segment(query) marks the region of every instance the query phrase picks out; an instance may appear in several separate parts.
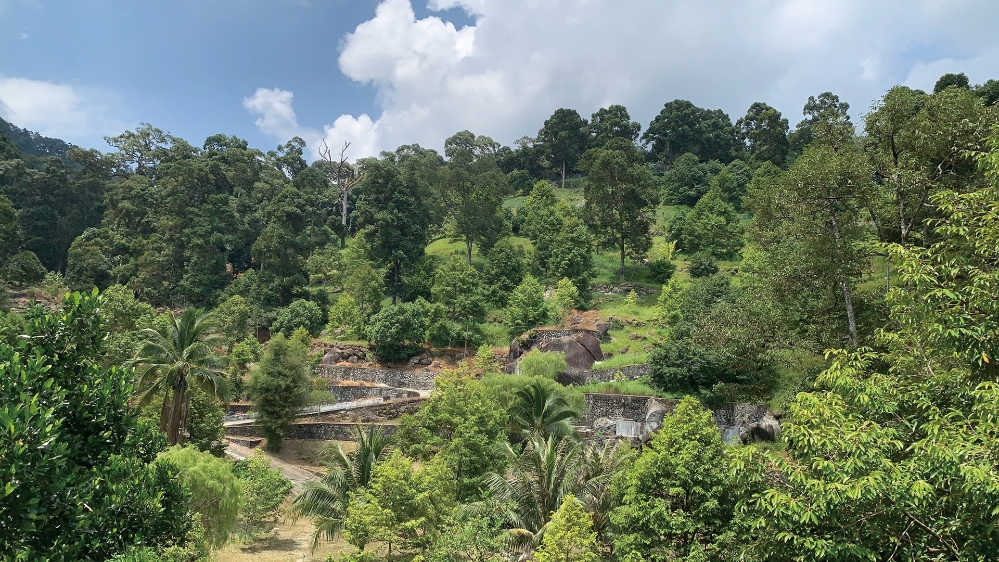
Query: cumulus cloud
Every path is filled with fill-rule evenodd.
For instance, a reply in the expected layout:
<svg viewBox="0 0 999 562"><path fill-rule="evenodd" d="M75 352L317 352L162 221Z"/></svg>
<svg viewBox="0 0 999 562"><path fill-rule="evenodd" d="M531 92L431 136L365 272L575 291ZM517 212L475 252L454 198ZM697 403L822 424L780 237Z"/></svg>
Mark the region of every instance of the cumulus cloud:
<svg viewBox="0 0 999 562"><path fill-rule="evenodd" d="M965 70L975 83L999 75L999 37L994 34L999 14L988 0L968 0L946 3L935 0L766 0L759 2L564 0L429 0L430 10L464 9L476 22L461 28L436 16L417 18L409 0L383 0L372 17L341 38L339 68L349 79L376 87L380 117L342 115L322 133L332 145L340 138L355 141L357 157L413 142L439 148L446 137L465 128L507 144L525 134L534 134L557 107L575 108L585 117L601 107L618 102L628 107L633 118L646 125L668 100L683 98L703 107L721 108L737 119L754 101L765 101L781 110L793 124L799 120L806 97L831 89L852 105L856 118L891 85L902 83L928 89L942 72ZM291 94L287 91L285 115L291 114Z"/></svg>
<svg viewBox="0 0 999 562"><path fill-rule="evenodd" d="M108 118L106 102L110 95L102 92L77 88L71 85L0 75L0 116L20 127L39 132L44 135L72 140L114 133L124 128L121 123Z"/></svg>

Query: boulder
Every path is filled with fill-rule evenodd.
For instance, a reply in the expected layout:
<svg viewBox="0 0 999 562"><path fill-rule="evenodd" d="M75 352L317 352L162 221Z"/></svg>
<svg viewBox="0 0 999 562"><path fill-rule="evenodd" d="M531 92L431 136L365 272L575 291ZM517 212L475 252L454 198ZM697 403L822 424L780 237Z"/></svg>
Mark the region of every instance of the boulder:
<svg viewBox="0 0 999 562"><path fill-rule="evenodd" d="M333 365L341 361L341 357L340 353L336 350L328 350L323 357L321 364L325 366Z"/></svg>
<svg viewBox="0 0 999 562"><path fill-rule="evenodd" d="M559 352L564 353L566 362L568 367L582 370L586 370L592 367L596 360L593 356L582 344L572 337L562 337L545 342L540 345L539 349L544 352Z"/></svg>
<svg viewBox="0 0 999 562"><path fill-rule="evenodd" d="M595 336L586 332L580 332L573 336L572 337L588 350L595 361L602 361L604 358L601 348L600 340Z"/></svg>
<svg viewBox="0 0 999 562"><path fill-rule="evenodd" d="M753 423L746 427L740 434L741 440L745 443L751 441L764 441L771 442L776 441L781 432L781 428L780 423L772 413L768 412L757 422Z"/></svg>

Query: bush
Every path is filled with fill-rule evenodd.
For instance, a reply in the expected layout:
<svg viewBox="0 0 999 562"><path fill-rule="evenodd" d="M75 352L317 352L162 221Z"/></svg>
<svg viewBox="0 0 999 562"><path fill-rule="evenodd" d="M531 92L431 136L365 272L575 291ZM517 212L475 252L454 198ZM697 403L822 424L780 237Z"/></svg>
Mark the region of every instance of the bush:
<svg viewBox="0 0 999 562"><path fill-rule="evenodd" d="M427 331L427 322L422 304L418 303L402 303L385 307L371 318L367 330L368 337L375 347L375 353L381 361L393 361L405 359L419 352L425 339Z"/></svg>
<svg viewBox="0 0 999 562"><path fill-rule="evenodd" d="M549 306L556 321L561 322L565 320L569 313L581 304L579 291L569 278L562 278L558 282L549 302Z"/></svg>
<svg viewBox="0 0 999 562"><path fill-rule="evenodd" d="M313 336L318 335L323 325L322 311L316 303L303 299L296 299L287 307L279 310L277 318L271 327L271 332L279 332L288 337L298 328L304 328Z"/></svg>
<svg viewBox="0 0 999 562"><path fill-rule="evenodd" d="M166 461L180 469L179 479L192 494L192 510L201 516L201 521L204 526L207 541L216 547L224 544L235 525L243 492L243 483L233 474L231 461L214 457L190 447L175 446L161 453L156 462Z"/></svg>
<svg viewBox="0 0 999 562"><path fill-rule="evenodd" d="M3 272L7 280L17 286L23 287L39 283L44 279L47 271L38 258L32 251L23 251L11 257Z"/></svg>
<svg viewBox="0 0 999 562"><path fill-rule="evenodd" d="M694 256L690 261L689 270L690 275L695 278L706 277L716 274L719 270L717 263L710 254L702 253Z"/></svg>
<svg viewBox="0 0 999 562"><path fill-rule="evenodd" d="M649 263L648 278L654 282L660 284L667 284L674 274L677 266L671 261L665 258L658 258Z"/></svg>
<svg viewBox="0 0 999 562"><path fill-rule="evenodd" d="M553 379L567 369L567 363L563 352L543 352L536 349L532 349L524 355L518 363L518 367L521 375L532 377L539 377Z"/></svg>
<svg viewBox="0 0 999 562"><path fill-rule="evenodd" d="M279 514L278 509L292 487L292 482L278 470L271 468L269 459L261 451L256 451L252 456L234 465L233 472L243 483L243 499L239 514L240 534L249 537L262 532L269 532L273 527Z"/></svg>
<svg viewBox="0 0 999 562"><path fill-rule="evenodd" d="M544 323L547 319L549 313L548 306L544 296L544 289L533 276L527 275L510 296L507 311L507 318L511 331L519 333Z"/></svg>
<svg viewBox="0 0 999 562"><path fill-rule="evenodd" d="M328 319L327 330L329 334L359 338L363 337L364 327L360 310L354 297L349 294L343 294L331 308L328 315Z"/></svg>
<svg viewBox="0 0 999 562"><path fill-rule="evenodd" d="M282 439L290 430L297 412L304 404L309 387L307 359L307 349L299 343L289 340L278 334L269 342L259 363L250 378L248 388L255 410L259 413L258 423L267 441L267 448L271 451L279 451Z"/></svg>

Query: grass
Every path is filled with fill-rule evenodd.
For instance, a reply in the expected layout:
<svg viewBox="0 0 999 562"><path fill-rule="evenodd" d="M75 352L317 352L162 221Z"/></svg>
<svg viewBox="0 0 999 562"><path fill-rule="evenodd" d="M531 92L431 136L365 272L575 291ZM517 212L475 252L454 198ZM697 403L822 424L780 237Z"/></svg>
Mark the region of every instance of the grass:
<svg viewBox="0 0 999 562"><path fill-rule="evenodd" d="M622 355L616 355L606 360L595 363L592 370L604 370L615 369L628 366L639 365L647 363L648 357L648 353L629 353Z"/></svg>
<svg viewBox="0 0 999 562"><path fill-rule="evenodd" d="M648 385L643 382L634 380L623 380L598 383L593 383L577 387L580 392L587 393L622 394L652 396L663 398L676 398L680 396L674 393L663 392Z"/></svg>

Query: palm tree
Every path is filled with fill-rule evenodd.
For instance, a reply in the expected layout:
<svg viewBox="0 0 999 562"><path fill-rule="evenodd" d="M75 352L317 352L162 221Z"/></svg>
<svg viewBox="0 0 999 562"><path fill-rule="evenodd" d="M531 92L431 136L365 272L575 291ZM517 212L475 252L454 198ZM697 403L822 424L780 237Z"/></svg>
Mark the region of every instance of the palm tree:
<svg viewBox="0 0 999 562"><path fill-rule="evenodd" d="M582 445L577 441L552 435L546 437L536 434L528 438L525 448L519 456L508 444L508 453L512 458L511 466L505 475L491 473L486 476L486 483L498 502L511 506L506 518L521 546L533 547L539 545L552 513L557 510L567 495L575 495L581 491L579 480L582 467Z"/></svg>
<svg viewBox="0 0 999 562"><path fill-rule="evenodd" d="M143 407L161 392L163 396L160 419L160 429L166 433L169 444L178 444L185 429L189 402L188 389L191 384L196 384L224 400L227 393L227 384L221 372L226 363L225 358L217 355L213 349L223 344L223 337L216 331L215 316L200 309L188 308L178 317L173 317L170 325L157 329L146 329L141 332L145 337L131 363L137 366L139 388L143 389L138 406Z"/></svg>
<svg viewBox="0 0 999 562"><path fill-rule="evenodd" d="M613 496L611 492L611 483L615 474L627 467L633 460L636 454L629 444L612 440L606 440L601 444L592 444L584 448L582 455L582 465L579 477L584 489L581 500L591 515L593 522L593 527L601 543L610 527L610 513L614 506Z"/></svg>
<svg viewBox="0 0 999 562"><path fill-rule="evenodd" d="M574 430L570 421L580 418L580 412L569 404L563 393L552 386L547 386L536 380L531 384L516 391L512 403L508 409L512 424L526 437L535 434L560 437L572 435Z"/></svg>
<svg viewBox="0 0 999 562"><path fill-rule="evenodd" d="M295 518L305 516L313 518L316 529L313 535L312 549L316 548L321 538L332 540L340 534L344 525L348 506L353 493L367 486L370 481L375 465L386 457L391 452L391 447L381 428L371 425L364 431L360 425L355 425L355 434L357 441L357 447L352 453L346 454L338 442L332 449L327 460L328 471L320 480L305 482L303 490L294 500L290 507L290 514Z"/></svg>

